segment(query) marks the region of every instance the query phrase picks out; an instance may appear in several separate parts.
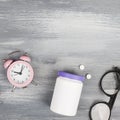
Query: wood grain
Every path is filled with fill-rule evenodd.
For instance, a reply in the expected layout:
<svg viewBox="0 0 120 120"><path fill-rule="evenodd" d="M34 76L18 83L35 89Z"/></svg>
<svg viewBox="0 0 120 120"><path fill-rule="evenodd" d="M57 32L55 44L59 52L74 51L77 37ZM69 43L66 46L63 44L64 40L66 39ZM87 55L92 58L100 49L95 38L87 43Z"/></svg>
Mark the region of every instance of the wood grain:
<svg viewBox="0 0 120 120"><path fill-rule="evenodd" d="M100 77L103 73L114 65L120 66L120 1L118 0L83 0L21 0L0 0L0 59L3 59L8 53L17 49L23 50L31 54L32 60L32 64L35 72L35 76L34 80L39 84L37 86L31 85L26 89L16 89L14 93L11 93L11 86L7 80L5 72L3 68L3 62L0 62L0 120L68 120L89 120L88 114L91 104L98 100L110 100L99 89L98 85ZM69 71L74 73L83 75L88 72L92 74L92 79L84 81L84 86L77 115L74 117L67 117L61 116L51 112L49 109L50 102L54 87L56 77L59 70ZM112 112L112 120L120 120L120 95L118 95L114 108ZM81 72L79 69L79 64L84 64L86 67L85 71Z"/></svg>

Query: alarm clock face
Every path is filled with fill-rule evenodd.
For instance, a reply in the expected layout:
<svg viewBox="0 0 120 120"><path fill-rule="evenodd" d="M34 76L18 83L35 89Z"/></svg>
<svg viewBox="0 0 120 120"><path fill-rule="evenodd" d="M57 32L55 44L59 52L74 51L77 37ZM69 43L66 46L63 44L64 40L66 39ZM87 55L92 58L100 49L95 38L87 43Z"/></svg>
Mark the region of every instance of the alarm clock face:
<svg viewBox="0 0 120 120"><path fill-rule="evenodd" d="M9 81L13 86L18 87L25 87L29 84L30 84L33 79L34 73L32 68L30 64L24 61L16 61L12 63L9 67L7 71L7 76Z"/></svg>

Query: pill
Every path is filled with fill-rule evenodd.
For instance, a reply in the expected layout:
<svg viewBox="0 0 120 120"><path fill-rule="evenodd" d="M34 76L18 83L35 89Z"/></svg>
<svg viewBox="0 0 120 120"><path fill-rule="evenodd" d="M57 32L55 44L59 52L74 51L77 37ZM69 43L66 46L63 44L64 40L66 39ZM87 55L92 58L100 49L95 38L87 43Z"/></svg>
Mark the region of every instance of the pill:
<svg viewBox="0 0 120 120"><path fill-rule="evenodd" d="M91 79L92 78L91 74L87 73L86 75L86 79Z"/></svg>
<svg viewBox="0 0 120 120"><path fill-rule="evenodd" d="M85 66L81 64L80 67L79 65L80 70L84 70L85 68Z"/></svg>

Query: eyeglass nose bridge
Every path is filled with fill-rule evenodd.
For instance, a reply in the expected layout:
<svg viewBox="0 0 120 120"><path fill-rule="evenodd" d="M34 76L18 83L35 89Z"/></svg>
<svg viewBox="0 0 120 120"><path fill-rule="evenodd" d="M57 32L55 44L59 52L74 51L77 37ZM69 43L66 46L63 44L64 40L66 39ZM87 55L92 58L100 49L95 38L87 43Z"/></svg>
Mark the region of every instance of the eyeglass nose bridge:
<svg viewBox="0 0 120 120"><path fill-rule="evenodd" d="M113 107L117 96L118 92L115 94L110 96L110 100L109 100L108 104L110 108L111 111Z"/></svg>

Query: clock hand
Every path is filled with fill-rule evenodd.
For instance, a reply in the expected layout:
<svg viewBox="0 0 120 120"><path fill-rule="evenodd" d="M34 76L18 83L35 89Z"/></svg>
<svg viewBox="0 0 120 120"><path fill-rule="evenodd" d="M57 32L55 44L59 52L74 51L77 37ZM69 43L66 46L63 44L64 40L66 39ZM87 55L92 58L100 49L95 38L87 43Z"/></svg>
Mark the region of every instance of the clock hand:
<svg viewBox="0 0 120 120"><path fill-rule="evenodd" d="M22 74L24 68L23 64L21 68L20 74Z"/></svg>
<svg viewBox="0 0 120 120"><path fill-rule="evenodd" d="M13 72L17 74L21 75L24 68L24 67L23 65L20 72L14 71Z"/></svg>
<svg viewBox="0 0 120 120"><path fill-rule="evenodd" d="M15 75L22 75L20 74L22 73L18 72L14 71L14 73L17 73L13 75L17 76Z"/></svg>
<svg viewBox="0 0 120 120"><path fill-rule="evenodd" d="M20 74L20 72L14 71L12 72L19 74Z"/></svg>

